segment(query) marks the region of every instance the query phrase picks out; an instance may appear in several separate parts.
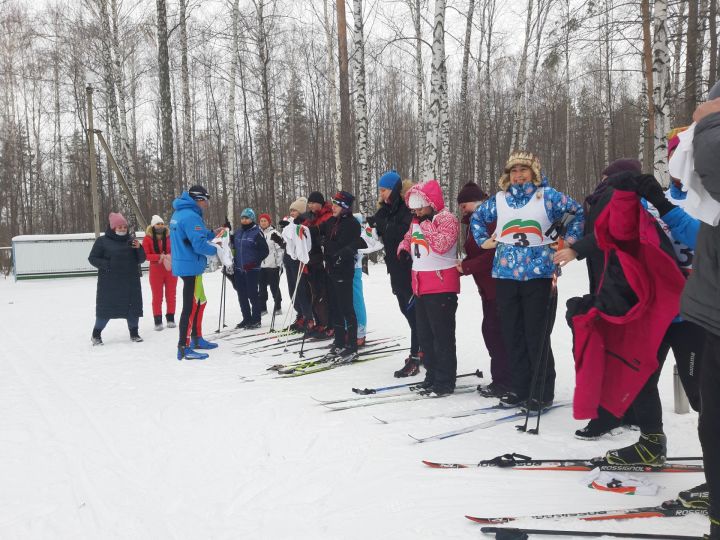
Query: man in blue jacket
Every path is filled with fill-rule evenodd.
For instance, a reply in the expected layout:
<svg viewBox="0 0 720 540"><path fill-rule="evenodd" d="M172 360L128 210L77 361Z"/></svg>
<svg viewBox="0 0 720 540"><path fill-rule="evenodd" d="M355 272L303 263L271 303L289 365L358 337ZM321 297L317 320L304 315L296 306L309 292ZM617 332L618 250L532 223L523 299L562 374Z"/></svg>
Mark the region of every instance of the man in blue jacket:
<svg viewBox="0 0 720 540"><path fill-rule="evenodd" d="M243 318L236 328L255 329L261 327L261 310L259 294L259 283L261 263L269 255L269 248L261 229L257 226L255 212L249 208L245 208L240 215L240 228L236 229L233 242L235 250L234 267L234 284L237 292Z"/></svg>
<svg viewBox="0 0 720 540"><path fill-rule="evenodd" d="M203 186L196 184L173 201L174 212L170 221L170 237L173 248L172 261L172 273L183 280L183 303L179 326L179 335L177 359L206 359L208 354L195 351L194 349L215 349L217 344L204 340L202 336L202 320L206 302L203 286L202 278L207 262L207 257L217 253L216 247L209 242L214 236L214 232L206 227L202 215L209 205L209 194Z"/></svg>

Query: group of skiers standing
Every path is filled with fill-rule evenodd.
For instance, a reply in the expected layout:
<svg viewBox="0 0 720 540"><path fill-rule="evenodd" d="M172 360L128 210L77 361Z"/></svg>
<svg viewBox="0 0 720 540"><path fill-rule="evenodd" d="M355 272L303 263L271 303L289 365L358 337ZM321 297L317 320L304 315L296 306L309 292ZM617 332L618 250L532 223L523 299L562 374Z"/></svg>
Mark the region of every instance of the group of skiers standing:
<svg viewBox="0 0 720 540"><path fill-rule="evenodd" d="M460 276L473 275L483 306L482 332L491 360L492 383L477 387L482 396L499 398L500 405L542 411L554 402L555 368L550 338L555 320L559 269L574 259L587 260L590 289L586 295L569 300L566 319L572 330L577 377L574 404L575 417L591 419L576 435L579 439L594 440L627 423L641 428L638 443L606 453L605 459L612 464L661 465L666 459L667 447L658 388L659 373L671 348L692 407L700 411L700 432L708 483L679 494L685 505L709 507L712 540L720 539L720 348L720 228L720 180L720 84L696 113L697 125L670 139L670 153L690 150L691 168L698 173L699 211L716 212L712 219L698 219L686 211L688 193L676 178L667 191L633 159L619 159L607 165L594 192L581 204L550 186L535 155L525 151L512 152L504 168L497 193L489 196L471 181L460 189L457 199L461 219L466 225L463 260L457 258L460 220L447 209L439 183L434 180L413 184L391 170L378 178L379 206L364 226L352 212L354 195L341 190L328 201L318 191L292 202L281 233L271 227L271 215L261 214L258 225L252 209L244 209L234 236L233 285L237 291L243 316L238 328L257 328L267 300L266 284L271 289L276 313L282 308L278 284L283 266L297 316L292 326L315 339L334 339L327 360L341 363L354 362L363 343L366 322L360 271L362 254L383 247L391 289L410 330L411 352L395 377L416 376L424 366L423 392L438 397L454 392L457 367L455 335ZM127 236L127 222L118 214L111 214L109 230L94 245L89 261L99 269L97 315L92 341L101 342L100 333L110 318L127 318L132 340L141 341L137 329L142 304L137 266L149 258L155 323L163 324L155 292L167 289L167 326L174 324L174 287L178 276L184 284L177 359L207 357L197 350L218 347L202 338L202 314L206 303L201 280L208 258L222 247L209 241L219 232L207 229L201 217L210 197L202 186L194 186L174 201L169 233L156 215L142 244ZM119 282L125 283L126 291L118 293Z"/></svg>

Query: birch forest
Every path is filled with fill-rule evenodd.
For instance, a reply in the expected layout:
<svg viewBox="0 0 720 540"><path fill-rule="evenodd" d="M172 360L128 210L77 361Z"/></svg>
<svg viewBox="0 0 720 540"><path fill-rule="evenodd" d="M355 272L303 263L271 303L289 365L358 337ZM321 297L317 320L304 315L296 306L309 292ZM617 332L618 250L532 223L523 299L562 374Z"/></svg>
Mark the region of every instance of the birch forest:
<svg viewBox="0 0 720 540"><path fill-rule="evenodd" d="M92 96L94 129L101 132L142 214L170 216L172 199L193 183L205 184L212 196L207 223L216 227L248 206L280 218L294 199L316 189L329 196L341 187L356 194L360 211L371 213L377 200L376 178L391 167L411 180L439 179L453 208L458 188L472 179L492 193L511 148L522 148L538 153L551 184L579 199L590 193L606 163L618 157L638 157L667 184L666 134L671 128L688 124L694 109L718 77L717 0L365 0L0 0L0 246L7 246L14 235L93 231L91 167L97 172L101 220L111 211L121 211L137 226L138 222L104 146L88 139L88 95Z"/></svg>

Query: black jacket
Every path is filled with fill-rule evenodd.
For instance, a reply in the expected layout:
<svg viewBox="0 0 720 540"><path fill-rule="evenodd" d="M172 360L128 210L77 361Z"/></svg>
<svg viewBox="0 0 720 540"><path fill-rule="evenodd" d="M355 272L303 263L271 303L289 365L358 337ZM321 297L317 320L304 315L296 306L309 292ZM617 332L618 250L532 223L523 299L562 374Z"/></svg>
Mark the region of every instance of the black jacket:
<svg viewBox="0 0 720 540"><path fill-rule="evenodd" d="M323 249L327 272L332 276L341 279L352 279L354 275L355 259L358 250L368 246L361 237L361 227L358 221L351 214L347 213L336 217L332 217L320 226L324 244Z"/></svg>
<svg viewBox="0 0 720 540"><path fill-rule="evenodd" d="M139 265L146 260L145 251L141 248L133 248L130 243L134 237L128 236L118 236L112 229L108 229L103 236L96 239L88 258L89 262L98 269L98 277L96 299L96 317L106 319L137 317L141 317L143 313L141 286L141 270Z"/></svg>
<svg viewBox="0 0 720 540"><path fill-rule="evenodd" d="M396 253L398 248L410 226L412 215L405 203L401 194L402 182L398 182L391 194L389 203L383 203L374 216L368 220L370 224L375 226L379 237L383 240L387 270L391 275L391 280L401 280L409 285L412 263L410 258L399 260Z"/></svg>

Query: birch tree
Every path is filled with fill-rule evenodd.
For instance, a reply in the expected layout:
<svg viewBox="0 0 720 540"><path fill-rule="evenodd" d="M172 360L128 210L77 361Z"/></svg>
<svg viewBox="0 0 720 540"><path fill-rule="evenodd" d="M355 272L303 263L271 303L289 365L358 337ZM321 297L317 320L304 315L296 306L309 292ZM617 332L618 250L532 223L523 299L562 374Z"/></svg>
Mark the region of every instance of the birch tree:
<svg viewBox="0 0 720 540"><path fill-rule="evenodd" d="M192 185L196 182L195 177L194 154L192 130L192 111L191 107L188 58L187 11L187 0L179 0L179 38L181 62L181 83L183 118L182 122L183 140L183 161L184 177L188 185Z"/></svg>
<svg viewBox="0 0 720 540"><path fill-rule="evenodd" d="M366 215L372 214L373 202L373 188L369 174L368 165L368 122L365 77L365 63L362 0L353 0L354 33L353 38L353 64L355 99L355 126L356 130L359 176L359 204L361 212Z"/></svg>
<svg viewBox="0 0 720 540"><path fill-rule="evenodd" d="M511 145L511 150L518 149L520 144L525 138L523 133L525 124L524 119L525 109L524 111L525 90L527 75L527 63L529 43L531 38L533 7L533 0L528 0L524 39L513 97L513 117Z"/></svg>
<svg viewBox="0 0 720 540"><path fill-rule="evenodd" d="M692 115L696 107L697 91L697 76L698 68L697 64L698 56L698 0L688 0L687 36L684 99L684 113L681 121L688 124L691 122Z"/></svg>
<svg viewBox="0 0 720 540"><path fill-rule="evenodd" d="M228 107L227 130L227 140L226 144L227 150L226 162L227 160L228 173L226 217L233 219L235 215L235 194L236 184L235 180L236 140L235 124L236 108L236 79L238 66L239 46L239 34L238 30L239 20L239 0L234 0L231 7L232 34L230 78L228 82ZM273 219L278 218L273 213Z"/></svg>
<svg viewBox="0 0 720 540"><path fill-rule="evenodd" d="M345 12L345 0L336 0L338 50L340 111L340 154L342 165L341 169L342 189L348 192L352 192L351 159L352 149L351 136L349 81L346 17Z"/></svg>
<svg viewBox="0 0 720 540"><path fill-rule="evenodd" d="M476 0L468 0L468 5L466 17L466 23L463 47L463 55L461 67L459 112L461 116L460 120L459 141L458 151L456 161L456 171L452 179L452 187L451 192L448 196L451 203L455 200L455 196L458 185L467 181L468 174L472 175L472 165L468 149L470 145L469 127L471 114L468 108L468 77L471 39L472 33L473 19Z"/></svg>
<svg viewBox="0 0 720 540"><path fill-rule="evenodd" d="M653 73L654 87L653 92L654 114L654 175L664 185L669 185L669 177L667 167L667 134L670 128L669 122L670 76L670 59L667 35L667 0L655 0L653 20L654 25L653 58Z"/></svg>
<svg viewBox="0 0 720 540"><path fill-rule="evenodd" d="M342 168L340 134L340 118L337 100L337 92L335 68L334 37L333 24L328 12L328 0L323 0L323 7L324 23L326 39L326 75L328 83L328 98L332 121L332 132L334 149L335 177L335 185L339 190L342 185Z"/></svg>
<svg viewBox="0 0 720 540"><path fill-rule="evenodd" d="M442 148L441 125L442 121L441 112L443 96L443 71L445 67L444 42L444 24L446 4L446 0L436 0L435 5L432 58L431 83L429 105L427 115L427 129L425 153L425 164L423 176L423 180L434 178L439 180L445 190L447 179L441 177L441 157Z"/></svg>
<svg viewBox="0 0 720 540"><path fill-rule="evenodd" d="M161 137L161 156L159 172L164 193L169 196L173 192L174 172L174 146L172 120L172 113L171 90L169 68L169 57L166 0L156 0L157 16L157 51L159 86Z"/></svg>

